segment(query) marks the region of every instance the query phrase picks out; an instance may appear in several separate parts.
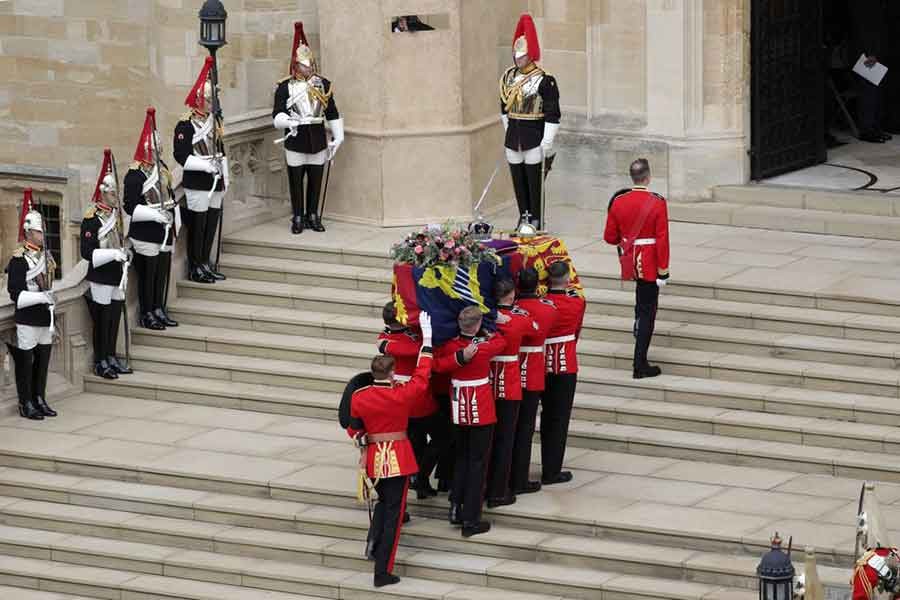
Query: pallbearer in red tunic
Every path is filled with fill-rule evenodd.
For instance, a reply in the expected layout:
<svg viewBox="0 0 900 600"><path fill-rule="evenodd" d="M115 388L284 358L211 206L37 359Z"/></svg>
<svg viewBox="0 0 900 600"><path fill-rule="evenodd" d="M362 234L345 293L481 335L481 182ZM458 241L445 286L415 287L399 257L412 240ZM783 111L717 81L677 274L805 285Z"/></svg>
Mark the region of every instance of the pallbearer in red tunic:
<svg viewBox="0 0 900 600"><path fill-rule="evenodd" d="M660 368L649 364L647 356L654 328L660 287L666 285L669 277L669 239L667 209L665 198L646 189L650 182L650 165L646 159L638 159L630 165L630 174L635 186L618 192L610 200L604 236L606 243L617 245L622 269L622 280L636 280L635 334L636 338L633 363L633 375L635 379L658 376L661 372Z"/></svg>
<svg viewBox="0 0 900 600"><path fill-rule="evenodd" d="M420 408L426 396L432 365L430 316L423 312L420 317L423 341L415 371L408 383L399 384L393 380L394 359L388 356L376 356L372 362L373 384L353 392L350 407L350 424L347 431L361 449L361 468L365 468L366 476L373 480L378 499L371 528L371 539L374 544L375 565L374 572L374 586L379 587L399 582L400 578L392 574L404 513L409 476L418 473L418 466L407 433L409 416Z"/></svg>
<svg viewBox="0 0 900 600"><path fill-rule="evenodd" d="M557 307L557 318L545 342L545 356L547 372L546 387L542 400L541 427L542 483L546 485L568 482L573 478L571 472L562 470L568 431L577 380L578 365L576 348L586 308L586 302L575 289L569 289L570 266L567 262L559 261L549 266L550 286L548 296Z"/></svg>
<svg viewBox="0 0 900 600"><path fill-rule="evenodd" d="M486 473L496 415L492 386L490 382L490 360L505 350L506 342L502 335L485 333L481 330L482 314L478 306L468 306L461 311L458 318L460 335L442 345L437 351L434 370L451 374L451 402L456 456L449 519L452 525L462 525L462 536L468 537L489 531L490 524L481 520L481 514ZM498 324L507 319L499 314Z"/></svg>
<svg viewBox="0 0 900 600"><path fill-rule="evenodd" d="M536 332L537 327L528 311L514 305L516 290L512 279L500 279L495 284L495 293L498 305L498 313L507 318L506 322L498 325L498 329L506 341L506 346L502 354L495 356L491 361L491 379L497 414L487 486L487 503L489 508L513 504L516 499L510 487L510 479L517 425L522 397L519 352L523 337L528 334Z"/></svg>
<svg viewBox="0 0 900 600"><path fill-rule="evenodd" d="M517 305L528 311L538 329L523 336L519 352L522 393L522 399L516 432L511 473L511 485L514 494L534 493L541 489L541 482L529 480L529 471L538 407L545 388L546 372L544 357L544 344L550 330L555 324L557 316L556 305L549 299L537 296L539 276L535 268L529 267L519 272L519 294L517 300Z"/></svg>
<svg viewBox="0 0 900 600"><path fill-rule="evenodd" d="M410 477L410 487L416 491L418 500L436 496L437 492L430 486L430 476L448 443L449 429L445 419L440 415L438 404L429 385L421 402L416 403L415 409L410 415L408 434L419 466L419 473ZM380 353L390 356L395 359L395 365L393 378L395 382L405 383L410 381L415 370L422 342L421 336L398 321L396 308L392 300L383 307L383 320L386 328L378 337L378 349Z"/></svg>

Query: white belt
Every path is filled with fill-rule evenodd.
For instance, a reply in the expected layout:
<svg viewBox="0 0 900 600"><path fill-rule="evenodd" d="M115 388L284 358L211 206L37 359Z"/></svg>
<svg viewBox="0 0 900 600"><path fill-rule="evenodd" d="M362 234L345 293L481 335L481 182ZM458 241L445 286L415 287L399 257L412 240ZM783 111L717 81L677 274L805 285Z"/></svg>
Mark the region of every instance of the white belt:
<svg viewBox="0 0 900 600"><path fill-rule="evenodd" d="M576 337L573 333L568 335L560 336L546 339L545 344L548 345L562 343L571 341L575 341Z"/></svg>
<svg viewBox="0 0 900 600"><path fill-rule="evenodd" d="M544 346L520 346L520 353L539 353L544 351Z"/></svg>
<svg viewBox="0 0 900 600"><path fill-rule="evenodd" d="M496 356L490 360L492 361L490 362L507 363L518 362L518 354L513 356Z"/></svg>
<svg viewBox="0 0 900 600"><path fill-rule="evenodd" d="M470 380L465 380L451 379L451 382L454 387L476 387L489 384L489 378L482 378L484 379Z"/></svg>
<svg viewBox="0 0 900 600"><path fill-rule="evenodd" d="M406 383L412 380L412 376L408 375L402 375L394 374L393 378L395 382Z"/></svg>
<svg viewBox="0 0 900 600"><path fill-rule="evenodd" d="M633 246L639 246L652 245L656 244L656 238L639 238L634 241Z"/></svg>

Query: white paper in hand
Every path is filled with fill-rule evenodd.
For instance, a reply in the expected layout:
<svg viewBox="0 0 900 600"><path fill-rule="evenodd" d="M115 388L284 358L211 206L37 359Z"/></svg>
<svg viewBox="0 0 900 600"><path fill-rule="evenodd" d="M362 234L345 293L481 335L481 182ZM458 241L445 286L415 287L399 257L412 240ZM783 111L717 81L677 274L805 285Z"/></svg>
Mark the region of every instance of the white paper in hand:
<svg viewBox="0 0 900 600"><path fill-rule="evenodd" d="M866 58L866 54L861 54L859 59L853 68L853 71L876 86L880 85L881 82L888 70L886 66L879 62L877 62L869 68L865 63Z"/></svg>

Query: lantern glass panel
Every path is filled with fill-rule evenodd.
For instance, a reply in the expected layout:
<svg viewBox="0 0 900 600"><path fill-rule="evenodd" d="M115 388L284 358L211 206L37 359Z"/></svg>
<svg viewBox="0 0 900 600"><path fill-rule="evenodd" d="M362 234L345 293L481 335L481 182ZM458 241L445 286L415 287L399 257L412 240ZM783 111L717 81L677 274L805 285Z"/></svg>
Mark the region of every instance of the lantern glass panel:
<svg viewBox="0 0 900 600"><path fill-rule="evenodd" d="M781 582L776 585L776 600L791 600L789 594L790 587L788 583L784 582Z"/></svg>

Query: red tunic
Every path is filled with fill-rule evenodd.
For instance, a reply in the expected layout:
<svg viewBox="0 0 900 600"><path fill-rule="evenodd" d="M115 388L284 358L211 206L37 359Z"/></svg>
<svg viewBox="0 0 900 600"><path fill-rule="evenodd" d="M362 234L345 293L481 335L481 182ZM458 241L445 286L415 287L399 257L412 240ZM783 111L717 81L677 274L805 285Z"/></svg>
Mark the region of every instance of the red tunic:
<svg viewBox="0 0 900 600"><path fill-rule="evenodd" d="M406 328L398 330L387 329L378 336L378 347L380 352L395 358L394 381L401 383L405 383L409 381L415 369L421 344L420 335ZM414 411L410 414L410 418L422 418L434 414L439 408L434 398L429 384L426 394L425 402L416 403Z"/></svg>
<svg viewBox="0 0 900 600"><path fill-rule="evenodd" d="M878 585L880 577L877 571L867 563L873 554L883 557L887 557L890 553L897 553L897 548L874 548L876 549L864 553L860 560L864 562L861 566L858 562L854 570L852 581L852 600L871 600L877 593ZM900 598L900 593L895 593L889 597L896 598Z"/></svg>
<svg viewBox="0 0 900 600"><path fill-rule="evenodd" d="M347 430L350 437L354 438L361 433L378 434L407 432L409 415L417 409L416 405L424 402L433 361L430 353L423 352L410 382L405 384L378 381L355 392L351 399L350 413L354 423ZM410 440L403 439L394 441L369 444L366 450L366 470L369 478L385 478L410 475L419 472Z"/></svg>
<svg viewBox="0 0 900 600"><path fill-rule="evenodd" d="M634 236L636 240L632 253L636 275L638 279L651 282L668 277L669 261L670 254L667 209L666 201L662 196L649 191L644 186L618 191L610 200L604 236L606 242L613 245L625 244L627 237ZM635 229L646 210L649 210L640 229L636 233ZM644 208L647 203L651 203L649 209Z"/></svg>
<svg viewBox="0 0 900 600"><path fill-rule="evenodd" d="M510 317L510 321L504 324L499 324L498 329L506 340L506 346L502 354L494 357L491 362L491 378L493 395L495 399L501 398L511 401L520 401L522 397L522 390L519 357L519 350L524 336L537 331L537 326L529 313L519 306L500 307L499 312Z"/></svg>
<svg viewBox="0 0 900 600"><path fill-rule="evenodd" d="M500 333L485 337L472 337L461 335L443 344L435 353L435 371L451 373L451 410L454 424L462 426L484 426L496 423L496 410L489 377L491 359L502 352L506 345L506 341ZM478 350L468 363L463 363L462 350L473 342L477 344Z"/></svg>
<svg viewBox="0 0 900 600"><path fill-rule="evenodd" d="M574 289L564 290L549 290L548 295L557 307L557 319L551 329L545 342L546 372L553 374L577 374L578 368L576 347L581 330L587 302Z"/></svg>
<svg viewBox="0 0 900 600"><path fill-rule="evenodd" d="M546 370L544 354L545 341L557 318L557 309L552 300L530 295L518 298L517 305L528 311L538 327L537 330L524 336L520 349L520 371L523 390L538 392L545 390L545 374Z"/></svg>

